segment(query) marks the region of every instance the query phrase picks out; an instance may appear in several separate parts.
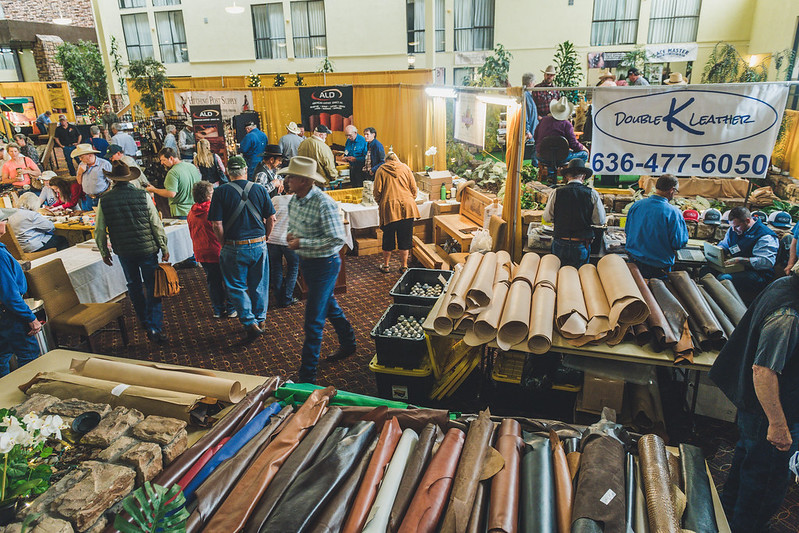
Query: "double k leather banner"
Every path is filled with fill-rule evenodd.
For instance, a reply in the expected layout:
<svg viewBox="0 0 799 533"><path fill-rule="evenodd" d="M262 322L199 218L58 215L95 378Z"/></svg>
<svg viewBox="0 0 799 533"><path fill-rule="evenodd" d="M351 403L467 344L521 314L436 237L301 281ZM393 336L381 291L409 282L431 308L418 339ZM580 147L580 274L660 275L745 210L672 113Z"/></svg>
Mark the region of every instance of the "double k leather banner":
<svg viewBox="0 0 799 533"><path fill-rule="evenodd" d="M788 85L754 83L727 85L693 85L658 87L596 88L593 100L593 136L591 167L598 174L657 175L668 173L681 176L764 178L782 119L788 93Z"/></svg>
<svg viewBox="0 0 799 533"><path fill-rule="evenodd" d="M303 124L307 131L312 131L318 125L325 125L333 131L344 131L344 128L352 123L353 107L353 93L352 86L328 86L326 87L299 87L300 104Z"/></svg>

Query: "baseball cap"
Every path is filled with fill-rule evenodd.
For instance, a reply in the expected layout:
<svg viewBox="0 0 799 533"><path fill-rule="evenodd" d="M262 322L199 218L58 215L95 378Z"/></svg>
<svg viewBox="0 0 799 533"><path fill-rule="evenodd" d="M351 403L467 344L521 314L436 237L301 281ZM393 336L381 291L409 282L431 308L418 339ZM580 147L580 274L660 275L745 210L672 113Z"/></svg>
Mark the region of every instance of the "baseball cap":
<svg viewBox="0 0 799 533"><path fill-rule="evenodd" d="M328 134L334 133L326 125L322 124L321 124L317 126L316 127L314 131L316 132Z"/></svg>
<svg viewBox="0 0 799 533"><path fill-rule="evenodd" d="M722 215L721 219L723 223L724 222L729 222L729 218L730 212L732 210L726 210Z"/></svg>
<svg viewBox="0 0 799 533"><path fill-rule="evenodd" d="M722 215L720 211L713 208L705 210L702 214L702 219L705 224L712 225L719 225L722 219Z"/></svg>
<svg viewBox="0 0 799 533"><path fill-rule="evenodd" d="M766 222L768 219L768 215L764 212L760 210L755 211L751 212L751 216L758 219L762 222Z"/></svg>
<svg viewBox="0 0 799 533"><path fill-rule="evenodd" d="M770 214L768 218L768 222L773 226L779 228L790 228L793 222L791 216L787 212L783 211L775 211Z"/></svg>
<svg viewBox="0 0 799 533"><path fill-rule="evenodd" d="M689 221L698 221L699 219L699 212L693 209L688 209L683 212L683 216L684 220Z"/></svg>
<svg viewBox="0 0 799 533"><path fill-rule="evenodd" d="M234 156L228 160L228 166L227 164L229 170L240 170L247 167L247 164L245 160L242 156Z"/></svg>
<svg viewBox="0 0 799 533"><path fill-rule="evenodd" d="M119 145L115 144L110 144L107 149L106 154L109 158L114 155L118 153L124 152L123 148Z"/></svg>

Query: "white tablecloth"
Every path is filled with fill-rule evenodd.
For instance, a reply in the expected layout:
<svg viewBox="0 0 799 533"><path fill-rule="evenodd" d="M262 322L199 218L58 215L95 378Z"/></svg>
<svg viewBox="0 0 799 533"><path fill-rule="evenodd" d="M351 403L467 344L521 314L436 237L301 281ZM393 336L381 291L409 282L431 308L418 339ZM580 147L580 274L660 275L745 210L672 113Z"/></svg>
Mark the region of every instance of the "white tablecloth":
<svg viewBox="0 0 799 533"><path fill-rule="evenodd" d="M340 209L344 216L344 219L349 222L349 232L347 232L346 243L353 250L353 237L351 233L352 230L379 227L378 205L368 206L357 204L338 202ZM427 201L422 204L418 204L418 208L422 219L427 219L431 218L431 213L432 201Z"/></svg>
<svg viewBox="0 0 799 533"><path fill-rule="evenodd" d="M81 303L102 303L110 301L127 291L126 280L119 261L115 255L112 266L105 265L99 252L92 249L95 241L92 240L35 260L31 262L31 269L56 259L61 259ZM193 255L192 245L189 230L186 224L165 227L171 263L176 263L187 259Z"/></svg>

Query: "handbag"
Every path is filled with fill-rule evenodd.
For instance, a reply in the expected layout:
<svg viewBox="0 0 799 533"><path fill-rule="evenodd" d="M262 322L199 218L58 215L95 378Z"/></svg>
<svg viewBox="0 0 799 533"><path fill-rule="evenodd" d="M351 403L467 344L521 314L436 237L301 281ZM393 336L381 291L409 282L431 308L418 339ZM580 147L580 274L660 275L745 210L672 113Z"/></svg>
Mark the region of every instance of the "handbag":
<svg viewBox="0 0 799 533"><path fill-rule="evenodd" d="M159 267L155 272L155 280L154 297L158 298L174 296L180 293L180 288L178 275L174 267L169 263L159 263Z"/></svg>

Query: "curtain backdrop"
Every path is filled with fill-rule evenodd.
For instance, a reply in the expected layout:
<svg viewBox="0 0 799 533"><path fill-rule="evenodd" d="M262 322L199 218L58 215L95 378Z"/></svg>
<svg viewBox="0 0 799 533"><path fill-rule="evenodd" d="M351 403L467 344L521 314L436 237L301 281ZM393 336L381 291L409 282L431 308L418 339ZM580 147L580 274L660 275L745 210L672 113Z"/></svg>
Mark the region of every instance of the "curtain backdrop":
<svg viewBox="0 0 799 533"><path fill-rule="evenodd" d="M784 171L790 171L792 176L799 173L799 111L785 109L783 119L782 130L785 132L776 144L772 156L772 163L780 168Z"/></svg>
<svg viewBox="0 0 799 533"><path fill-rule="evenodd" d="M253 6L253 20L256 38L270 40L256 40L256 54L258 58L265 59L283 58L287 57L285 38L285 25L283 19L283 7L281 3L274 3L258 6Z"/></svg>
<svg viewBox="0 0 799 533"><path fill-rule="evenodd" d="M639 0L595 0L593 19L592 29L591 44L595 46L634 43L636 42L637 23L639 11Z"/></svg>
<svg viewBox="0 0 799 533"><path fill-rule="evenodd" d="M653 44L688 42L695 40L697 31L698 18L701 0L653 0L651 9L648 41Z"/></svg>
<svg viewBox="0 0 799 533"><path fill-rule="evenodd" d="M522 229L520 199L521 180L519 162L519 151L522 140L521 134L522 116L522 110L520 104L508 108L507 148L506 153L507 176L505 187L505 195L503 201L503 210L502 217L507 223L505 248L509 253L514 261L520 261L522 250ZM516 231L513 233L514 219Z"/></svg>
<svg viewBox="0 0 799 533"><path fill-rule="evenodd" d="M128 57L130 61L154 57L153 52L152 41L150 35L148 18L146 13L141 14L127 15L123 15L121 19L123 27L123 34L126 44Z"/></svg>

